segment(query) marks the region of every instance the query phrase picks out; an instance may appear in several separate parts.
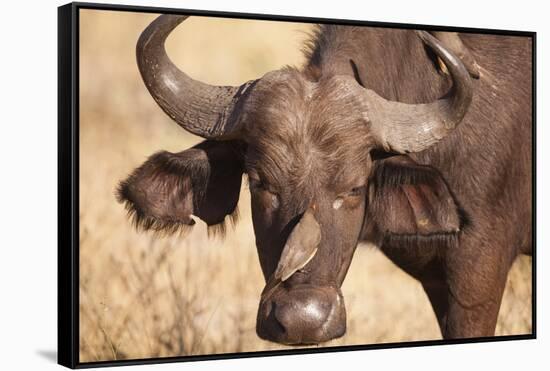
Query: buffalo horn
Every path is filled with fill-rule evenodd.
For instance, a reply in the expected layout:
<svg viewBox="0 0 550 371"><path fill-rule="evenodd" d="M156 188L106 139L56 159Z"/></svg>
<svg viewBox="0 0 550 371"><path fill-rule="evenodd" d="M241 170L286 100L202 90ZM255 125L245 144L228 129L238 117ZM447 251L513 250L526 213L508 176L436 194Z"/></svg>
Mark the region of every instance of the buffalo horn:
<svg viewBox="0 0 550 371"><path fill-rule="evenodd" d="M165 49L165 40L173 29L188 18L188 16L172 15L161 15L152 22L142 33L137 44L136 53L139 70L147 88L152 96L165 113L187 131L207 139L231 139L237 137L239 132L238 115L239 107L250 86L254 81L248 82L240 86L214 86L195 80L176 67L169 58Z"/></svg>
<svg viewBox="0 0 550 371"><path fill-rule="evenodd" d="M443 46L441 42L425 31L416 31L419 37L445 64L453 80L453 85L449 93L437 101L425 104L408 104L386 100L370 89L365 89L361 98L365 105L364 110L371 125L371 129L379 148L385 151L399 153L419 152L438 142L451 133L464 117L472 100L472 83L469 73L459 58Z"/></svg>

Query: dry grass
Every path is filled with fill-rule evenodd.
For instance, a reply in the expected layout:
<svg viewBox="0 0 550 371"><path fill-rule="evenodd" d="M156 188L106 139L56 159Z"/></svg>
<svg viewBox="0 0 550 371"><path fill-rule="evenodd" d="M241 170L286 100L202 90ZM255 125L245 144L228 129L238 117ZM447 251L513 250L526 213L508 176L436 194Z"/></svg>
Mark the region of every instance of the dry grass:
<svg viewBox="0 0 550 371"><path fill-rule="evenodd" d="M80 360L87 361L279 349L284 347L260 340L255 333L255 316L263 281L256 253L250 215L248 190L243 190L240 205L241 221L223 240L209 239L204 225L198 224L188 236L159 238L132 230L122 206L116 203L114 193L117 183L150 154L159 150L179 151L198 142L198 138L184 132L167 118L148 95L138 74L134 54L135 43L141 31L155 15L84 10L81 16L81 28L80 235ZM185 25L178 28L169 40L169 53L177 63L194 77L216 84L236 84L287 64L299 65L303 61L299 51L309 26L301 24L210 19L190 19ZM348 332L344 337L324 345L360 344L440 338L434 315L420 285L398 269L374 248L362 246L357 251L343 288L348 314ZM531 332L531 259L523 258L512 268L497 327L497 334L527 333Z"/></svg>

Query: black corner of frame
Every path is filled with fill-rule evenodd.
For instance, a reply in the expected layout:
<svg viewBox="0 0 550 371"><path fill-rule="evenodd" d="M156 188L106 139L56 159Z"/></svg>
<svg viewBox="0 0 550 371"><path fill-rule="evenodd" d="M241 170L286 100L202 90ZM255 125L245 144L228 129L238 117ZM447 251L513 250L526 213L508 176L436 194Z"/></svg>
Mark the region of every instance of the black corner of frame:
<svg viewBox="0 0 550 371"><path fill-rule="evenodd" d="M75 5L71 3L58 7L58 322L58 351L58 363L69 368L78 367L78 256L76 247L78 232L78 227L74 222L77 218L78 205L75 198L77 184L75 161L79 158L75 150L78 130L75 119L78 111L77 78L77 47L78 29L77 10Z"/></svg>

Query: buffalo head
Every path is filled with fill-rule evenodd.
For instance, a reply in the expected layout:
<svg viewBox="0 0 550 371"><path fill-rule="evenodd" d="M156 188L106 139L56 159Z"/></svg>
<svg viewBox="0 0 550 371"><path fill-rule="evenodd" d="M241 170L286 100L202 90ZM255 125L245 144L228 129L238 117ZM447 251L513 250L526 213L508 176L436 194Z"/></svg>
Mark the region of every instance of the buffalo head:
<svg viewBox="0 0 550 371"><path fill-rule="evenodd" d="M194 223L190 215L197 215L209 225L218 225L235 210L239 197L242 175L247 173L252 197L252 216L259 258L266 284L261 296L257 319L257 332L260 337L285 344L319 343L343 335L346 329L346 315L341 287L359 240L368 235L397 236L456 232L459 227L455 204L444 182L435 170L417 164L404 154L425 150L449 134L465 115L472 97L469 75L460 60L426 32L417 32L418 36L445 64L453 80L453 88L444 98L427 104L405 104L386 100L373 91L361 86L352 76L327 74L313 80L300 70L288 68L268 73L260 79L247 82L238 87L209 85L193 79L177 68L166 55L164 43L170 32L187 17L164 14L149 25L138 40L137 57L140 72L149 91L161 108L184 129L207 140L181 153L160 152L151 157L119 186L119 199L125 202L138 227L159 231L174 231ZM375 152L401 155L377 161L371 154Z"/></svg>

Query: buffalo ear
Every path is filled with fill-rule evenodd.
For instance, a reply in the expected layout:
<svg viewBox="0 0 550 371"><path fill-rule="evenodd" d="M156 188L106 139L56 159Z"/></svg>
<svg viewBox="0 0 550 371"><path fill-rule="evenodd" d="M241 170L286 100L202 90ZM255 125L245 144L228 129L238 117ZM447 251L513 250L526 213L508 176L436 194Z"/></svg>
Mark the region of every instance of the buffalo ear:
<svg viewBox="0 0 550 371"><path fill-rule="evenodd" d="M441 237L452 239L461 230L461 212L441 174L435 169L429 166L419 165L407 156L395 156L376 161L369 184L369 206L367 218L367 222L374 224L374 230L378 232L386 243L399 240L407 240L408 242L441 241Z"/></svg>
<svg viewBox="0 0 550 371"><path fill-rule="evenodd" d="M164 151L154 154L125 180L120 183L117 192L118 202L123 202L137 229L151 230L159 232L172 233L194 224L191 214L197 216L211 226L216 225L223 233L225 216L230 215L236 218L236 208L239 197L243 171L242 144L235 142L219 142L207 140L183 152L173 153Z"/></svg>

